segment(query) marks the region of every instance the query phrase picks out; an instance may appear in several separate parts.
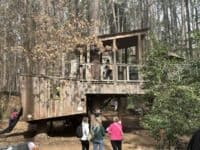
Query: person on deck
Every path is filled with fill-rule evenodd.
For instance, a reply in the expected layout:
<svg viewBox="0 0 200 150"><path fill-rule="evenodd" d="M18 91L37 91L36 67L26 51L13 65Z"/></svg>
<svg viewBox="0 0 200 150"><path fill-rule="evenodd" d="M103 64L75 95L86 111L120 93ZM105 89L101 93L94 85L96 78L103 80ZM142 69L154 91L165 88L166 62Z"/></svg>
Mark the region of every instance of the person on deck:
<svg viewBox="0 0 200 150"><path fill-rule="evenodd" d="M106 80L111 80L112 78L112 71L109 60L107 60L106 63L105 67L104 65L103 74L103 78Z"/></svg>

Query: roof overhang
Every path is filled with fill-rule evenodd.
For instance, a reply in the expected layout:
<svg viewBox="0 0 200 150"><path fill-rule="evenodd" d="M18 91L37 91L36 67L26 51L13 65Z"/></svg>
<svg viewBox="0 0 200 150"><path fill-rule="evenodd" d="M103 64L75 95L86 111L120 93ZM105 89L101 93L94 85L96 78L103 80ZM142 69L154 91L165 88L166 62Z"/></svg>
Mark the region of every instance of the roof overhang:
<svg viewBox="0 0 200 150"><path fill-rule="evenodd" d="M109 34L99 35L98 38L102 40L102 41L116 39L131 37L141 35L146 35L148 30L148 28L144 29L133 30L128 32L124 32Z"/></svg>

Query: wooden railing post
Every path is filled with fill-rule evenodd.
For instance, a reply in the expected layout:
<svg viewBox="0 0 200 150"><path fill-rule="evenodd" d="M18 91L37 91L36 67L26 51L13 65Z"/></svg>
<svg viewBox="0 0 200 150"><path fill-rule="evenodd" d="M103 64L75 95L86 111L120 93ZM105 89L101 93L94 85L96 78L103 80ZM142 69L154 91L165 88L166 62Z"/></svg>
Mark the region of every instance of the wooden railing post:
<svg viewBox="0 0 200 150"><path fill-rule="evenodd" d="M113 60L114 58L113 63L113 79L114 83L116 83L118 76L116 62L116 52L117 50L116 39L113 39L113 53L114 57Z"/></svg>

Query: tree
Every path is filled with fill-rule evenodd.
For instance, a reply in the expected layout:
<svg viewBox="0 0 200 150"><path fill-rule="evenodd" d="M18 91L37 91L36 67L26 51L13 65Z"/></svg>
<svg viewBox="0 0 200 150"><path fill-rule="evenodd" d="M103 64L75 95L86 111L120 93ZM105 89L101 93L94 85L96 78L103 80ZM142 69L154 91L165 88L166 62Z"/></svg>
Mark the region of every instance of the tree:
<svg viewBox="0 0 200 150"><path fill-rule="evenodd" d="M191 27L190 23L191 25L190 17L190 13L191 15L189 5L189 0L185 0L186 13L187 27L187 34L188 32L187 36L188 34L187 38L188 44L189 53L189 57L192 58L193 56L192 44L191 33Z"/></svg>
<svg viewBox="0 0 200 150"><path fill-rule="evenodd" d="M199 120L200 112L199 108L200 104L200 100L199 87L199 73L200 71L199 60L194 62L187 62L187 65L179 56L173 56L171 59L168 54L168 50L169 46L165 43L161 43L153 39L153 49L150 50L147 59L147 61L144 67L144 79L147 81L144 87L147 91L147 93L151 94L154 98L151 109L148 114L144 117L143 124L146 129L149 129L152 134L158 141L162 138L166 143L168 142L169 147L182 135L187 134L198 128L200 124L198 120ZM163 139L163 134L165 138Z"/></svg>
<svg viewBox="0 0 200 150"><path fill-rule="evenodd" d="M99 0L89 0L89 19L91 24L92 22L92 28L90 28L90 35L98 35L99 31L99 16L98 18L99 14Z"/></svg>
<svg viewBox="0 0 200 150"><path fill-rule="evenodd" d="M167 1L163 0L159 1L160 0L126 0L128 1L120 0L76 0L72 1L60 0L55 1L41 0L19 0L15 1L11 0L1 0L0 3L0 54L1 52L0 59L2 71L0 74L1 89L4 90L14 89L12 84L17 84L12 80L17 77L16 73L32 73L37 71L46 72L42 66L46 66L44 61L41 65L41 59L37 64L36 58L38 60L44 56L49 59L54 60L55 56L52 49L56 49L55 53L58 60L62 59L62 62L56 63L59 68L65 68L60 66L60 65L64 66L64 56L70 40L64 42L64 38L60 36L60 40L55 37L60 34L67 22L76 18L76 23L75 27L79 28L78 23L80 18L80 22L87 22L94 23L91 29L87 27L84 30L84 35L88 36L90 30L91 35L95 33L96 35L101 34L105 34L135 30L148 27L149 31L153 32L158 40L167 41L169 48L175 52L182 55L186 58L199 57L199 48L195 46L198 44L197 39L193 37L195 33L198 33L200 24L199 19L200 9L199 0L179 0L175 1L171 0ZM44 40L50 40L45 47ZM53 48L51 43L56 43ZM11 55L15 58L13 62ZM62 69L62 73L64 76L64 69ZM77 33L76 28L72 29ZM30 59L34 58L34 62ZM41 69L37 69L39 65ZM55 64L49 63L53 66ZM43 38L43 40L38 40Z"/></svg>

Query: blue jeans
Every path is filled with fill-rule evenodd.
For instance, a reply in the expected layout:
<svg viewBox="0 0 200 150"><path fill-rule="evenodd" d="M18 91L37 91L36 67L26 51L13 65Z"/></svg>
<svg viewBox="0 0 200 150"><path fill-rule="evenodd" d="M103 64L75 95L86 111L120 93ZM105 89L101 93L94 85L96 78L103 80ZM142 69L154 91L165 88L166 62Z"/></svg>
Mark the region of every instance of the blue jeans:
<svg viewBox="0 0 200 150"><path fill-rule="evenodd" d="M103 140L95 140L97 141L93 141L93 150L104 150L104 145Z"/></svg>

